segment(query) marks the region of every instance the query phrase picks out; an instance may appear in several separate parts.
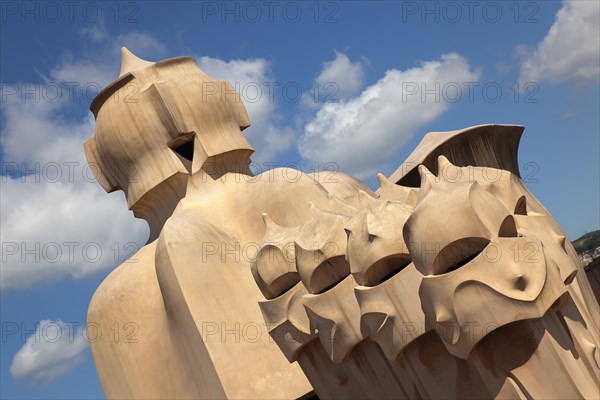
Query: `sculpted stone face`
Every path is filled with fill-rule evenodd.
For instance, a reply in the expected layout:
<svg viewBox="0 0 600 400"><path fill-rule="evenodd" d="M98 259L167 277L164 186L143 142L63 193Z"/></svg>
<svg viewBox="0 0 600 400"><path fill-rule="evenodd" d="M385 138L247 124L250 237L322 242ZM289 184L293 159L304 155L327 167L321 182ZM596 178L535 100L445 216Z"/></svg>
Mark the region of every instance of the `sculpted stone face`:
<svg viewBox="0 0 600 400"><path fill-rule="evenodd" d="M96 117L96 129L93 136L84 144L89 163L99 166L94 170L106 191L123 190L126 195L129 207L135 209L135 205L143 196L157 188L179 192L185 188L185 179L174 179L178 174L188 175L197 172L210 159L226 153L242 164L247 165L252 148L240 132L250 124L242 101L228 82L211 79L199 69L194 59L190 57L180 57L153 63L139 59L124 49L121 76L98 95L91 107Z"/></svg>
<svg viewBox="0 0 600 400"><path fill-rule="evenodd" d="M421 167L423 181L417 206L403 227L404 237L411 252L411 256L416 268L425 275L439 275L460 267L462 263L479 253L494 237L513 237L517 235L513 216L499 200L485 190L476 182L450 182L445 180L443 176L436 178L425 167Z"/></svg>
<svg viewBox="0 0 600 400"><path fill-rule="evenodd" d="M399 271L411 262L407 247L402 236L402 225L413 210L412 206L393 201L380 199L372 201L368 206L361 209L348 223L346 227L348 234L348 248L347 255L352 273L359 284L367 286L372 286L378 284L388 276Z"/></svg>
<svg viewBox="0 0 600 400"><path fill-rule="evenodd" d="M321 293L341 281L350 274L350 267L345 258L347 239L343 227L349 217L335 213L321 210L310 203L309 217L300 229L295 239L296 266L303 282L309 293Z"/></svg>
<svg viewBox="0 0 600 400"><path fill-rule="evenodd" d="M423 182L415 211L404 225L404 236L411 250L411 256L416 266L424 275L419 292L422 306L428 326L435 327L450 353L465 359L479 341L492 330L519 320L531 318L541 318L566 291L557 265L546 257L544 247L540 239L530 233L526 236L517 232L514 215L504 206L514 198L517 205L521 196L502 192L502 185L487 185L497 192L493 195L476 181L472 182L461 180L453 182L440 172L437 178L423 167L420 171L423 177Z"/></svg>

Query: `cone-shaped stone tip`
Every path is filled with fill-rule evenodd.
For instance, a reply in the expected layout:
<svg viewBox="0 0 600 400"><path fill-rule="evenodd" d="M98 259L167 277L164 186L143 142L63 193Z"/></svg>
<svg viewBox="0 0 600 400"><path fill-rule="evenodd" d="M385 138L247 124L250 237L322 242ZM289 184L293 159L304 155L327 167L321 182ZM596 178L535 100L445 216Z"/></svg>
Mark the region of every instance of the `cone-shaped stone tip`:
<svg viewBox="0 0 600 400"><path fill-rule="evenodd" d="M262 212L262 217L263 221L265 224L266 226L270 221L270 219L267 213L265 211L263 214Z"/></svg>
<svg viewBox="0 0 600 400"><path fill-rule="evenodd" d="M431 175L433 175L433 173L424 165L422 164L418 166L418 171L422 181L430 179Z"/></svg>
<svg viewBox="0 0 600 400"><path fill-rule="evenodd" d="M274 231L280 228L280 226L275 222L273 220L268 214L269 213L264 212L262 215L262 219L266 228L267 232L270 231Z"/></svg>
<svg viewBox="0 0 600 400"><path fill-rule="evenodd" d="M121 68L119 78L126 74L133 71L145 68L154 64L154 62L147 61L140 58L135 55L125 47L121 48L122 57Z"/></svg>
<svg viewBox="0 0 600 400"><path fill-rule="evenodd" d="M454 163L453 165L446 156L442 155L440 155L437 160L438 164L438 172L442 170L449 165L454 167Z"/></svg>
<svg viewBox="0 0 600 400"><path fill-rule="evenodd" d="M384 174L380 173L377 173L377 178L380 185L381 188L389 182L387 178Z"/></svg>

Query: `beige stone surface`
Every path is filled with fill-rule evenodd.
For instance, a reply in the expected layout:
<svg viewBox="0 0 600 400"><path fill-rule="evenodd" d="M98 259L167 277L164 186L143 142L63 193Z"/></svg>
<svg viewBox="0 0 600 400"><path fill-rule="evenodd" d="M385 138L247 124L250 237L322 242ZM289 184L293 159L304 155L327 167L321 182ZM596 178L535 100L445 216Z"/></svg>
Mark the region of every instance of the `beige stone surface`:
<svg viewBox="0 0 600 400"><path fill-rule="evenodd" d="M250 123L242 102L229 83L208 78L189 56L155 62L143 61L124 49L120 77L101 92L90 106L96 118L96 130L84 147L104 190L124 190L130 210L150 224L150 241L127 262L115 269L97 290L89 306L88 321L107 333L116 324L136 332L136 341L104 335L90 345L107 398L219 398L250 399L301 398L314 392L322 399L554 398L600 398L599 308L573 248L556 221L526 187L518 174L517 149L524 127L508 125L481 125L457 131L428 133L416 149L389 179L379 173L380 189L374 192L353 177L337 172L333 178L281 168L253 177L248 166L253 149L241 133ZM136 101L122 101L133 93Z"/></svg>
<svg viewBox="0 0 600 400"><path fill-rule="evenodd" d="M503 144L495 153L486 146L499 146L497 136L503 131L512 138L520 136L523 128L504 126L478 126L457 133L429 134L425 149L419 147L409 159L428 160L442 140L452 141L443 147L455 160L463 154L470 160L480 160L480 164L456 166L443 153L437 156L431 172L423 163L415 169L419 173L418 187L392 185L395 179L378 176L381 186L375 197L358 191L358 205L337 208L339 214L346 216L347 241L331 233L314 232L313 239L325 239L345 248L351 275L314 295L302 280L280 298L295 300L283 302L276 298L260 302L265 318L273 323L272 336L292 361L299 363L319 396L326 398L344 398L354 396L361 398L553 398L598 398L599 366L597 324L598 304L591 298L572 247L556 222L525 186L516 171L491 167L486 160L507 157L516 160L516 147L508 150ZM390 369L396 378L389 378L389 393L377 392L377 383ZM486 144L484 154L479 154L478 145L462 153L456 149L471 142ZM302 335L281 335L285 328L297 329ZM321 268L339 269L320 257ZM468 142L459 138L462 133L470 133ZM380 371L377 379L370 375L371 371ZM330 231L336 224L325 224ZM359 358L360 369L353 368ZM277 313L279 320L271 319Z"/></svg>
<svg viewBox="0 0 600 400"><path fill-rule="evenodd" d="M281 223L292 226L300 223L308 210L308 201L324 205L329 203L328 192L307 175L292 184L286 174L296 177L296 171L278 170L264 176L252 177L247 166L252 150L240 131L249 125L242 103L227 84L210 79L199 70L192 58L180 58L154 63L131 60L133 56L124 49L122 77L101 93L92 106L96 116L96 130L86 144L87 159L99 166L95 171L106 190L125 190L129 206L137 216L146 219L151 227L151 240L133 259L117 268L98 289L90 304L88 320L107 332L113 324L132 324L137 330L138 343L115 342L106 334L90 345L105 393L110 398L298 398L313 390L297 365L291 365L268 336L258 304L262 295L252 279L250 261L265 233L262 213L268 212ZM137 102L117 101L128 83L135 85L139 97ZM175 150L186 140L194 144L188 159ZM217 93L211 97L202 97L207 85L213 85ZM135 174L128 176L119 173L134 165ZM281 196L270 194L275 187Z"/></svg>

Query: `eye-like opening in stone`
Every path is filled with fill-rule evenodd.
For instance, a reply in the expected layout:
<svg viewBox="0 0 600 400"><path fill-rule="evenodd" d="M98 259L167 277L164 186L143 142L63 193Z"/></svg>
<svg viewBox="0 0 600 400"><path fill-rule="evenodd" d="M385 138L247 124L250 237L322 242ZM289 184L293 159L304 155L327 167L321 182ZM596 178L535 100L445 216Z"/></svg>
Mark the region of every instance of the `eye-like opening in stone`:
<svg viewBox="0 0 600 400"><path fill-rule="evenodd" d="M484 251L490 242L488 239L475 237L468 237L454 241L443 248L436 257L432 265L432 275L438 275L448 273L456 270L466 265Z"/></svg>
<svg viewBox="0 0 600 400"><path fill-rule="evenodd" d="M193 159L194 146L194 142L193 141L189 141L185 143L184 143L177 147L173 148L173 152L174 151L186 159L190 161L194 160Z"/></svg>
<svg viewBox="0 0 600 400"><path fill-rule="evenodd" d="M168 143L167 145L178 157L182 162L188 171L191 171L191 167L193 159L194 151L194 133L190 132L179 136Z"/></svg>
<svg viewBox="0 0 600 400"><path fill-rule="evenodd" d="M322 293L330 289L335 286L350 274L350 265L343 255L337 256L328 259L319 265L314 272L311 281L311 287L315 293Z"/></svg>
<svg viewBox="0 0 600 400"><path fill-rule="evenodd" d="M512 215L508 215L503 221L499 229L498 234L499 237L517 237L518 235L516 224L514 217Z"/></svg>
<svg viewBox="0 0 600 400"><path fill-rule="evenodd" d="M382 283L391 278L408 266L412 261L408 254L396 254L384 258L378 261L369 268L366 272L364 286L374 286Z"/></svg>
<svg viewBox="0 0 600 400"><path fill-rule="evenodd" d="M527 215L527 203L526 198L525 196L521 196L518 200L515 206L514 213L516 215Z"/></svg>

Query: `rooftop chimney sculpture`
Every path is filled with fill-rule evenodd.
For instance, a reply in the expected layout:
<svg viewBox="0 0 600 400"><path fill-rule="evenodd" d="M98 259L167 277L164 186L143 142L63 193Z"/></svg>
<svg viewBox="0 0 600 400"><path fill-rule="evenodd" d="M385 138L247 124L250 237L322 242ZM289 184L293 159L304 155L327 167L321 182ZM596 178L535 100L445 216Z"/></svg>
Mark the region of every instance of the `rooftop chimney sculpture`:
<svg viewBox="0 0 600 400"><path fill-rule="evenodd" d="M119 328L136 336L101 335L90 347L107 398L330 398L334 399L359 398L499 398L597 398L600 378L599 308L573 248L556 221L526 187L519 175L516 150L524 127L508 125L481 125L457 131L429 133L391 178L378 174L380 189L375 193L355 178L337 172L334 180L281 167L253 177L248 165L253 150L241 132L251 124L242 102L230 83L206 76L189 56L154 62L143 61L124 48L121 74L92 101L91 110L96 118L96 131L85 144L86 155L105 191L123 190L131 210L150 225L150 241L127 262L115 269L96 291L89 307L88 321L105 333Z"/></svg>

